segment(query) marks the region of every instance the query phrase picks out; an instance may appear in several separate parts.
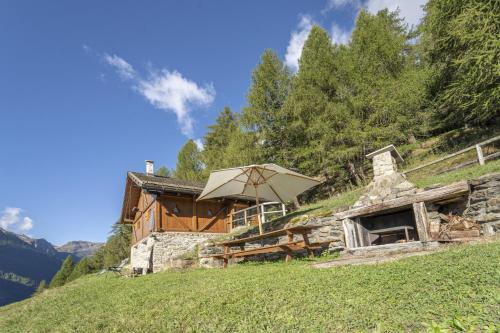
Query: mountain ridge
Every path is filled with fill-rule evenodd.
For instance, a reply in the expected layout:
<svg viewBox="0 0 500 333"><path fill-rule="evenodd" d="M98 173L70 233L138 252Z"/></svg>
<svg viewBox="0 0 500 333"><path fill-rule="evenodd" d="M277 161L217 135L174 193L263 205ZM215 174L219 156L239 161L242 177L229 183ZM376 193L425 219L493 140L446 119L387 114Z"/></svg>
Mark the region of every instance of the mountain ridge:
<svg viewBox="0 0 500 333"><path fill-rule="evenodd" d="M31 296L36 289L38 284L44 279L48 283L59 269L63 260L68 256L72 256L75 262L84 257L91 255L104 244L84 241L72 241L60 246L55 246L43 238L36 239L24 234L18 234L4 229L0 227L0 287L0 306L21 300Z"/></svg>

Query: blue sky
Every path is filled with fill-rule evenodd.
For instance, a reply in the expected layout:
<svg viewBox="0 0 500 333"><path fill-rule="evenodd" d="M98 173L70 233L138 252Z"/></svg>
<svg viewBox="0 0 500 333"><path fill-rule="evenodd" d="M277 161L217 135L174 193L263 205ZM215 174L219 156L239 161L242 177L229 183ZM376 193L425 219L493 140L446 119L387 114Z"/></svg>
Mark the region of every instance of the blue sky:
<svg viewBox="0 0 500 333"><path fill-rule="evenodd" d="M331 33L333 43L347 43L358 11L362 6L373 12L387 6L392 9L398 7L410 23L417 23L421 13L420 6L424 1L370 0L366 1L326 0L193 1L82 1L4 1L0 3L0 177L0 227L60 244L70 240L105 241L112 223L118 219L122 202L125 177L128 170L143 171L145 159L153 159L156 166L174 167L178 150L188 138L200 139L225 104L238 111L245 106L245 96L250 84L251 74L265 48L272 48L293 70L312 23L318 23Z"/></svg>

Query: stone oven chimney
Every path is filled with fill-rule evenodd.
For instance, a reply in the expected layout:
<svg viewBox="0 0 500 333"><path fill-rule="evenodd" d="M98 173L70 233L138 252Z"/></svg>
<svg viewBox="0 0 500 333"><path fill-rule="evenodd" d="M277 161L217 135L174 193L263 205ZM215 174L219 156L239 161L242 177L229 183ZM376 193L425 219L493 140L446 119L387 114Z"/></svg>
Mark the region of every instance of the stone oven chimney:
<svg viewBox="0 0 500 333"><path fill-rule="evenodd" d="M403 162L403 160L399 153L393 145L388 146L366 155L367 159L372 159L373 166L374 178L375 179L389 175L391 175L397 172L397 162Z"/></svg>
<svg viewBox="0 0 500 333"><path fill-rule="evenodd" d="M146 174L150 176L154 175L154 161L152 160L147 160L145 161L146 165Z"/></svg>
<svg viewBox="0 0 500 333"><path fill-rule="evenodd" d="M417 189L413 184L406 180L405 176L397 171L397 163L404 161L394 145L390 145L366 155L367 158L372 159L374 178L366 188L364 193L352 207L358 207L381 203L387 200L393 199L407 195L416 193Z"/></svg>

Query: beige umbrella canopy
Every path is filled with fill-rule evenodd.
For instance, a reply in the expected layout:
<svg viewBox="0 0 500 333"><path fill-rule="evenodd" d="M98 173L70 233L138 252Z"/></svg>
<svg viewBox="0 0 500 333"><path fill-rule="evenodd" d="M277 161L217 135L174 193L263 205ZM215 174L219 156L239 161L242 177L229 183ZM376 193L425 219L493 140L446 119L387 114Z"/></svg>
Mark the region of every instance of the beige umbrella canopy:
<svg viewBox="0 0 500 333"><path fill-rule="evenodd" d="M258 214L259 230L262 235L262 225L260 216L259 199L266 201L278 201L284 203L291 201L299 194L321 183L320 181L300 174L274 164L262 164L260 165L253 165L214 171L210 174L208 181L203 191L197 200L236 195L251 197L256 199Z"/></svg>

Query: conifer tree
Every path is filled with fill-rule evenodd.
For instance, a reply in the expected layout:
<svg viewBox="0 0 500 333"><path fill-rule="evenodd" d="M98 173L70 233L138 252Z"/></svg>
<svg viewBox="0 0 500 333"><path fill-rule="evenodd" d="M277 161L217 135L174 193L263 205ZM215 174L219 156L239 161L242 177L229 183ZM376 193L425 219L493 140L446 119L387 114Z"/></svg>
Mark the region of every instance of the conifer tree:
<svg viewBox="0 0 500 333"><path fill-rule="evenodd" d="M302 55L299 62L299 70L294 82L292 91L283 108L288 120L286 125L287 131L287 153L289 165L308 175L315 176L324 176L327 180L326 185L331 186L333 181L345 180L345 166L350 155L343 157L343 150L347 148L351 149L358 137L357 128L357 121L346 105L342 105L343 98L340 92L341 87L340 80L341 73L338 68L336 57L340 51L333 46L327 32L318 26L314 26L303 48Z"/></svg>
<svg viewBox="0 0 500 333"><path fill-rule="evenodd" d="M59 287L64 285L68 280L68 278L72 272L74 268L73 260L71 256L68 256L64 261L61 266L60 270L57 272L53 278L50 283L50 288Z"/></svg>
<svg viewBox="0 0 500 333"><path fill-rule="evenodd" d="M363 9L358 16L350 45L349 56L352 61L351 70L348 75L351 86L353 111L362 124L365 143L362 150L371 150L389 144L406 143L409 137L420 133L425 122L425 116L422 112L422 106L425 102L425 86L428 74L427 68L418 62L414 47L410 42L413 36L407 28L397 12L391 12L386 9L372 15Z"/></svg>
<svg viewBox="0 0 500 333"><path fill-rule="evenodd" d="M203 161L206 168L207 176L211 171L228 167L230 163L227 159L226 154L228 147L238 128L239 124L237 116L236 116L227 105L220 113L216 120L215 124L208 127L208 131L204 138L204 149L202 153Z"/></svg>
<svg viewBox="0 0 500 333"><path fill-rule="evenodd" d="M425 7L425 14L421 28L425 60L432 66L433 80L429 90L431 105L431 110L435 113L436 127L444 130L460 126L493 124L499 120L500 114L499 102L500 98L499 70L499 47L500 25L499 20L500 2L491 0L479 1L447 0L429 0Z"/></svg>
<svg viewBox="0 0 500 333"><path fill-rule="evenodd" d="M161 166L157 171L156 174L157 176L166 177L170 177L172 173L172 171L166 167L165 166Z"/></svg>
<svg viewBox="0 0 500 333"><path fill-rule="evenodd" d="M200 152L195 142L191 138L184 145L179 152L177 157L177 161L176 168L174 173L175 177L180 179L194 181L200 181L204 179L203 172L203 165Z"/></svg>
<svg viewBox="0 0 500 333"><path fill-rule="evenodd" d="M91 262L89 258L82 258L75 266L72 272L68 277L67 282L69 282L74 280L82 276L90 273L93 271L93 267L91 266Z"/></svg>
<svg viewBox="0 0 500 333"><path fill-rule="evenodd" d="M47 290L47 285L45 280L42 280L39 284L34 294L32 295L38 295L42 293L46 288Z"/></svg>
<svg viewBox="0 0 500 333"><path fill-rule="evenodd" d="M262 54L260 62L254 70L252 74L252 84L247 95L247 101L248 105L243 109L242 124L256 134L257 139L261 146L256 148L262 150L261 154L263 159L267 162L273 162L282 163L282 157L280 153L280 148L284 140L283 134L285 129L284 116L281 111L284 103L291 89L291 74L278 57L274 51L268 49Z"/></svg>

